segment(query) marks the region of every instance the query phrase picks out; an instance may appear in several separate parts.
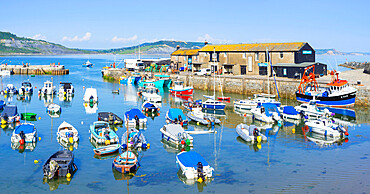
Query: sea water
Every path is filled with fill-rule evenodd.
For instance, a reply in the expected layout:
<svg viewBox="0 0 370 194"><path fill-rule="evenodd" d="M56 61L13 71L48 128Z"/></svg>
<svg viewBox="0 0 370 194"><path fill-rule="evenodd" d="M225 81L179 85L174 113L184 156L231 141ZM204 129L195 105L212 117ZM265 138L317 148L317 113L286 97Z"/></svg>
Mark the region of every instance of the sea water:
<svg viewBox="0 0 370 194"><path fill-rule="evenodd" d="M184 179L176 163L176 154L181 152L162 142L159 129L165 124L165 114L171 108L181 108L183 99L171 96L167 89L160 90L163 99L159 116L148 118L147 128L143 132L150 145L150 149L137 153L141 166L134 175L123 175L112 169L112 162L115 155L107 157L94 156L93 147L89 139L89 127L97 118L97 113L105 111L113 112L122 118L124 113L133 108L141 108L142 100L136 93L137 87L130 85L121 85L103 80L101 73L101 68L116 61L118 65L123 58L131 58L135 56L122 56L102 55L90 56L80 55L78 56L63 56L5 57L7 64L17 64L28 63L32 65L58 63L70 69L70 74L57 76L39 75L33 77L26 75L14 75L2 78L3 89L9 82L20 88L22 81L28 80L33 84L35 93L29 98L24 99L13 96L1 96L8 103L17 105L19 113L26 112L37 113L37 121L33 121L37 129L38 135L41 139L32 151L28 150L22 151L12 149L10 139L14 126L3 126L0 130L0 190L4 193L13 193L28 192L35 193L52 191L57 192L105 192L120 193L124 192L137 193L188 193L201 192L214 193L266 193L287 192L291 193L314 192L357 193L370 191L370 163L370 128L368 119L369 115L368 109L358 107L349 111L343 111L335 116L348 126L349 138L327 146L330 140L307 132L301 123L286 123L281 127L253 121L250 113L243 111L234 111L232 103L227 104L225 111L214 114L222 120L222 125L216 125L214 129L217 133L194 135L194 146L192 150L202 155L215 170L213 179L206 183L199 183ZM56 136L57 128L64 121L70 123L79 131L80 139L78 146L72 148L78 169L70 181L63 177L50 181L45 181L42 166L49 156L59 150L66 149L58 143ZM67 102L62 98L39 98L37 92L47 80L52 80L58 89L60 82L71 82L75 88L75 96ZM262 128L269 140L260 145L247 143L236 134L235 127L240 123L254 124ZM97 87L99 100L97 110L91 110L89 106L84 106L83 101L84 88ZM59 118L50 118L46 112L46 105L53 102L62 106L62 112ZM187 130L209 131L211 129L191 122ZM207 92L195 90L194 100L201 98ZM95 64L93 68L82 67L82 64L88 59ZM299 105L295 100L281 99L282 104ZM223 94L235 100L248 97L234 94ZM126 128L118 125L116 129L120 139ZM120 89L120 95L113 94L112 90Z"/></svg>

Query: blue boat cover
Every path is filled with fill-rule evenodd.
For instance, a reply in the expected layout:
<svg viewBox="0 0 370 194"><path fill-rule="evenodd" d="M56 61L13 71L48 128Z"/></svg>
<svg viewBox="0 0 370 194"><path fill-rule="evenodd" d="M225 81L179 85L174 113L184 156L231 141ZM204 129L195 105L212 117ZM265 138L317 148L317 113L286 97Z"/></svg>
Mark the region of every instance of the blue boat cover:
<svg viewBox="0 0 370 194"><path fill-rule="evenodd" d="M15 128L15 129L14 133L17 134L19 134L22 130L25 134L29 133L33 133L34 131L34 126L29 124L23 124L18 126Z"/></svg>
<svg viewBox="0 0 370 194"><path fill-rule="evenodd" d="M296 115L300 113L298 112L297 112L293 106L285 106L283 110L283 113L291 115Z"/></svg>
<svg viewBox="0 0 370 194"><path fill-rule="evenodd" d="M272 116L273 111L274 112L277 112L280 117L280 114L278 110L276 105L271 103L264 103L260 106L263 106L265 108L265 112L266 116Z"/></svg>
<svg viewBox="0 0 370 194"><path fill-rule="evenodd" d="M125 113L126 119L128 115L129 119L134 119L136 115L137 116L138 116L139 119L143 119L146 118L144 114L138 109L132 109L128 111Z"/></svg>
<svg viewBox="0 0 370 194"><path fill-rule="evenodd" d="M145 103L144 106L146 108L156 108L153 104L148 102L149 103Z"/></svg>
<svg viewBox="0 0 370 194"><path fill-rule="evenodd" d="M197 168L197 163L200 162L201 162L203 166L208 166L208 164L206 160L199 154L195 152L191 151L187 152L183 152L177 155L179 162L180 162L186 167L192 167Z"/></svg>
<svg viewBox="0 0 370 194"><path fill-rule="evenodd" d="M18 114L17 110L17 106L13 105L7 105L9 106L5 106L4 109L4 110L1 114L1 116L5 116L5 114L9 116L14 116Z"/></svg>
<svg viewBox="0 0 370 194"><path fill-rule="evenodd" d="M171 108L173 109L169 109L168 116L171 120L175 120L174 119L179 117L180 115L182 119L186 119L186 116L184 115L182 110L177 108Z"/></svg>

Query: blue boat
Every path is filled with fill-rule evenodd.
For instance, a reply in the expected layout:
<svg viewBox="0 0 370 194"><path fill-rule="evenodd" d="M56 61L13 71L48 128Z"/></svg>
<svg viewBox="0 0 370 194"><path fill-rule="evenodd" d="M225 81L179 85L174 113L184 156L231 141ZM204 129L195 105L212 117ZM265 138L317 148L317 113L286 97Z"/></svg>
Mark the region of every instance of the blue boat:
<svg viewBox="0 0 370 194"><path fill-rule="evenodd" d="M89 131L91 135L91 139L96 140L94 141L98 144L107 144L105 145L113 144L117 144L119 143L119 139L117 134L109 127L109 123L107 122L101 121L97 121L90 125L90 129Z"/></svg>
<svg viewBox="0 0 370 194"><path fill-rule="evenodd" d="M199 180L201 178L203 183L206 179L212 177L212 173L214 170L208 163L201 155L197 153L192 151L186 152L185 151L178 154L177 154L176 158L176 162L181 169L183 173L186 177L188 179L195 179Z"/></svg>
<svg viewBox="0 0 370 194"><path fill-rule="evenodd" d="M224 110L226 106L227 105L223 103L212 99L210 99L206 100L206 101L202 103L202 108L205 109L211 109L220 110Z"/></svg>
<svg viewBox="0 0 370 194"><path fill-rule="evenodd" d="M155 75L156 78L157 76L160 80L164 80L164 84L163 87L168 87L169 88L171 86L172 80L171 80L169 75Z"/></svg>
<svg viewBox="0 0 370 194"><path fill-rule="evenodd" d="M97 148L94 149L94 153L97 155L108 155L113 153L119 150L120 146L119 144L115 144L113 145L109 145Z"/></svg>
<svg viewBox="0 0 370 194"><path fill-rule="evenodd" d="M282 113L280 110L281 115L283 119L292 119L297 120L301 119L301 116L299 112L292 106L285 106L284 105Z"/></svg>
<svg viewBox="0 0 370 194"><path fill-rule="evenodd" d="M128 173L133 172L137 170L138 161L136 156L133 152L129 151L126 151L115 158L112 164L112 168L113 168L119 172L122 173Z"/></svg>
<svg viewBox="0 0 370 194"><path fill-rule="evenodd" d="M156 112L160 110L160 108L154 103L152 103L147 101L145 102L144 102L142 106L142 110L146 112Z"/></svg>
<svg viewBox="0 0 370 194"><path fill-rule="evenodd" d="M84 67L93 67L93 64L88 60L81 66Z"/></svg>
<svg viewBox="0 0 370 194"><path fill-rule="evenodd" d="M29 143L36 142L36 139L37 131L33 124L28 123L24 123L16 127L12 134L11 141L12 142L19 142L23 139L23 143Z"/></svg>
<svg viewBox="0 0 370 194"><path fill-rule="evenodd" d="M1 100L0 101L0 109L4 109L5 105L6 105L5 101Z"/></svg>
<svg viewBox="0 0 370 194"><path fill-rule="evenodd" d="M18 114L17 107L16 105L6 105L2 113L1 114L1 124L17 122L20 121L20 115Z"/></svg>
<svg viewBox="0 0 370 194"><path fill-rule="evenodd" d="M181 124L182 126L186 126L188 124L188 120L186 116L184 114L182 110L177 108L171 108L166 114L166 120L170 123Z"/></svg>
<svg viewBox="0 0 370 194"><path fill-rule="evenodd" d="M145 86L144 85L144 84L153 83L156 88L163 88L164 86L164 84L165 80L160 80L152 81L148 80L146 81L141 81L137 84L141 87Z"/></svg>
<svg viewBox="0 0 370 194"><path fill-rule="evenodd" d="M145 115L138 109L132 109L124 113L124 118L126 125L130 126L134 126L143 127L146 125L147 119Z"/></svg>

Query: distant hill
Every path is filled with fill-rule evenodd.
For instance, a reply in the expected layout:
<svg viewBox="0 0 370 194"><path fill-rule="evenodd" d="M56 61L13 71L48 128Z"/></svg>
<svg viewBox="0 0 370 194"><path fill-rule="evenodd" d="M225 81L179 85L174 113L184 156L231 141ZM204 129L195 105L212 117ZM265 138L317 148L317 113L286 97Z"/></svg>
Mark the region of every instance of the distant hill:
<svg viewBox="0 0 370 194"><path fill-rule="evenodd" d="M172 41L163 40L159 41L150 43L144 43L136 46L126 47L115 49L99 50L96 52L104 53L125 54L131 54L138 53L139 45L140 47L140 53L145 54L170 54L176 50L177 46L180 46L180 48L191 49L200 48L204 46L204 42L194 42L176 41Z"/></svg>
<svg viewBox="0 0 370 194"><path fill-rule="evenodd" d="M341 52L334 49L315 49L315 53L318 55L370 55L370 53L360 52Z"/></svg>
<svg viewBox="0 0 370 194"><path fill-rule="evenodd" d="M55 55L72 54L76 54L91 53L91 51L84 50L78 49L74 49L68 48L58 44L52 43L42 40L36 40L29 38L19 37L9 32L0 32L0 55L23 55L27 54L50 55Z"/></svg>

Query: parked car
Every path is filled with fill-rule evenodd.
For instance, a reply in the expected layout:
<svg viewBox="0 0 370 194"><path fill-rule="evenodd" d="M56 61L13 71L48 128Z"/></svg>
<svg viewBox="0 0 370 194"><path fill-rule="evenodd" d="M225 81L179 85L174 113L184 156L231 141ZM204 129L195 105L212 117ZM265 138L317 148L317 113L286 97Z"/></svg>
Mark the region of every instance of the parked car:
<svg viewBox="0 0 370 194"><path fill-rule="evenodd" d="M209 68L204 68L206 69L202 69L197 72L195 72L195 75L199 75L210 76L211 74L211 69Z"/></svg>

